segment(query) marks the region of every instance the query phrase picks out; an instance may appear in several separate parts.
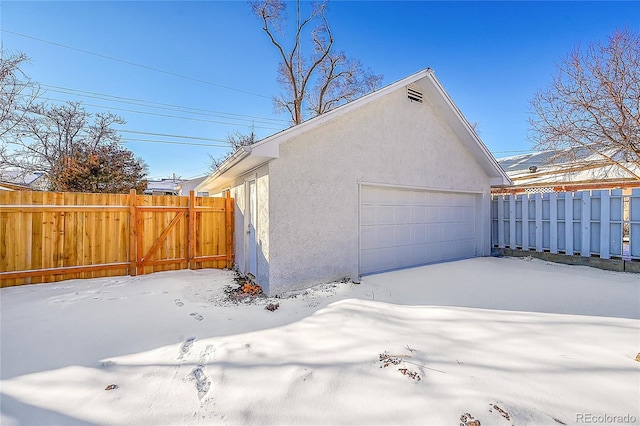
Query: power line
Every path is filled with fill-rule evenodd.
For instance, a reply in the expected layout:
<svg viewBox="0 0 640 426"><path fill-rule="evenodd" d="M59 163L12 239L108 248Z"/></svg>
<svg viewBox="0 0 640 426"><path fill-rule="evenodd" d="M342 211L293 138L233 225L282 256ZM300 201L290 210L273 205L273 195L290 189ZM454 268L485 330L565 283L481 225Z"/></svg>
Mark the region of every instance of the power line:
<svg viewBox="0 0 640 426"><path fill-rule="evenodd" d="M190 117L177 116L168 114L163 114L145 111L127 109L86 103L83 104L83 105L106 109L120 111L163 117L169 118L211 123L218 124L238 126L242 126L252 128L257 128L271 130L281 130L281 127L276 127L254 126L253 124L239 123L227 122L194 118ZM51 98L41 98L39 99L60 102L66 102L66 100Z"/></svg>
<svg viewBox="0 0 640 426"><path fill-rule="evenodd" d="M112 57L81 49L69 46L59 43L46 40L20 33L4 29L0 31L45 43L68 49L91 55L110 60L145 69L173 76L201 83L221 88L264 98L271 99L271 97L256 93L223 85L218 84L203 80L164 70Z"/></svg>
<svg viewBox="0 0 640 426"><path fill-rule="evenodd" d="M47 88L47 91L103 100L150 107L154 108L171 110L183 112L198 111L193 114L212 115L216 115L221 114L223 118L244 117L238 119L249 120L260 120L277 122L282 123L288 123L287 120L233 113L196 108L139 99L118 96L63 87L53 85L40 84L40 86Z"/></svg>
<svg viewBox="0 0 640 426"><path fill-rule="evenodd" d="M225 140L221 139L208 138L192 136L185 136L168 134L148 132L129 130L124 130L116 129L117 132L122 133L129 133L145 135L156 136L170 137L174 138L187 139L209 141L227 143L229 147L231 143Z"/></svg>
<svg viewBox="0 0 640 426"><path fill-rule="evenodd" d="M230 148L230 145L214 144L195 143L172 141L167 141L152 139L127 138L121 138L122 141L127 142L139 142L150 143L171 144L175 145L196 146L210 147L225 148Z"/></svg>

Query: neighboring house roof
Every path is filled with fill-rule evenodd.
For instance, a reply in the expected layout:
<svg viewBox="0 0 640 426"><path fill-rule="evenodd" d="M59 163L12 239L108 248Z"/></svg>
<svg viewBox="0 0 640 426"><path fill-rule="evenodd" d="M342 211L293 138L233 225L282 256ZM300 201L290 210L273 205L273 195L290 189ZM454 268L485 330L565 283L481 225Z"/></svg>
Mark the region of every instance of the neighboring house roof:
<svg viewBox="0 0 640 426"><path fill-rule="evenodd" d="M22 170L14 169L0 169L0 181L7 185L13 185L17 187L26 188L30 190L42 190L46 189L48 181L47 178L46 173L42 172L26 172Z"/></svg>
<svg viewBox="0 0 640 426"><path fill-rule="evenodd" d="M169 178L158 180L149 180L147 186L147 187L144 191L145 194L157 194L159 193L171 195L178 195L178 185L184 180Z"/></svg>
<svg viewBox="0 0 640 426"><path fill-rule="evenodd" d="M640 181L637 177L640 173L640 167L636 164L624 161L619 155L615 158L619 163L612 163L601 155L587 149L574 151L574 158L561 160L563 152L544 151L502 158L497 160L513 182L513 186L493 188L493 192L510 192L566 190L632 187L640 186ZM555 156L558 160L552 161Z"/></svg>
<svg viewBox="0 0 640 426"><path fill-rule="evenodd" d="M451 99L435 76L432 69L428 68L321 115L268 137L252 145L243 147L223 162L221 166L203 182L203 186L220 179L223 184L270 160L278 158L280 144L325 123L390 93L425 78L429 82L425 96L437 110L471 154L491 178L492 185L510 185L510 180Z"/></svg>
<svg viewBox="0 0 640 426"><path fill-rule="evenodd" d="M29 187L24 185L19 185L8 182L7 182L0 180L0 190L13 191L28 191L33 189Z"/></svg>

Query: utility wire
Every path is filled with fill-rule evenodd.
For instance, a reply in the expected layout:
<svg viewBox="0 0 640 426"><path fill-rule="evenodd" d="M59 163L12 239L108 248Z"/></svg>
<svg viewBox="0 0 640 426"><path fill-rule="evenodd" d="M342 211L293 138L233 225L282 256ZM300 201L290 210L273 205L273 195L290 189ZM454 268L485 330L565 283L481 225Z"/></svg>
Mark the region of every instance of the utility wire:
<svg viewBox="0 0 640 426"><path fill-rule="evenodd" d="M123 103L128 103L141 106L146 106L155 108L166 107L161 109L173 110L183 112L187 112L190 110L213 115L221 114L223 116L232 116L227 118L232 118L233 116L242 117L246 120L259 120L270 121L289 124L287 120L265 117L256 116L218 111L204 109L157 102L140 99L124 97L69 88L52 85L40 84L40 86L46 88L46 90L58 93L69 94L78 96Z"/></svg>
<svg viewBox="0 0 640 426"><path fill-rule="evenodd" d="M230 145L216 144L195 143L172 141L165 141L161 140L149 139L131 138L126 137L121 139L121 141L125 142L137 142L152 143L171 144L175 145L196 146L212 147L223 148L230 148Z"/></svg>
<svg viewBox="0 0 640 426"><path fill-rule="evenodd" d="M172 115L168 114L163 114L145 111L135 110L92 104L84 103L83 105L112 110L128 112L170 118L210 123L228 125L249 127L250 128L257 128L271 130L282 130L281 127L254 126L253 124L239 123L227 122L219 121ZM66 102L66 100L51 98L41 98L39 99L60 102Z"/></svg>
<svg viewBox="0 0 640 426"><path fill-rule="evenodd" d="M110 60L145 69L197 82L221 88L260 97L270 99L272 97L264 95L240 89L214 83L204 80L195 78L172 72L163 70L149 66L136 63L112 57L81 49L69 46L59 43L46 40L20 33L4 29L0 31L7 33L41 42L91 55Z"/></svg>
<svg viewBox="0 0 640 426"><path fill-rule="evenodd" d="M129 133L145 135L154 136L159 136L177 138L182 139L199 140L217 142L225 143L230 147L231 143L225 140L221 139L208 138L192 136L185 136L168 134L148 132L130 130L126 130L114 129L120 133Z"/></svg>

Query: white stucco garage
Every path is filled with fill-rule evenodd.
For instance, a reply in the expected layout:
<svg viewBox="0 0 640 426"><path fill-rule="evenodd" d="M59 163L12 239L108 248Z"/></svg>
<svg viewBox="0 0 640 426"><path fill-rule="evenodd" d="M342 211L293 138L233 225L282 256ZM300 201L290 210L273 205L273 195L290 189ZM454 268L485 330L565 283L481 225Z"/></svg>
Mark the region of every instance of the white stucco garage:
<svg viewBox="0 0 640 426"><path fill-rule="evenodd" d="M509 185L510 181L437 80L432 70L426 69L348 104L260 141L235 153L213 174L202 182L196 190L216 194L229 190L235 199L235 264L241 272L254 274L258 283L271 295L303 288L316 283L429 263L490 254L490 185Z"/></svg>

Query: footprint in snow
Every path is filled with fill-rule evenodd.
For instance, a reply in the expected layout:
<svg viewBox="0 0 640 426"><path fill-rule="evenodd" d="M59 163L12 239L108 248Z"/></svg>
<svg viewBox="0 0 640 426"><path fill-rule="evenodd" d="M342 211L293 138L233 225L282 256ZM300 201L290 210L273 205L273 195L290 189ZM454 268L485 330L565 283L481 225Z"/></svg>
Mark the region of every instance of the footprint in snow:
<svg viewBox="0 0 640 426"><path fill-rule="evenodd" d="M181 349L181 356L188 353L193 345L196 339L196 337L191 337L187 339L186 339L184 343L182 344Z"/></svg>
<svg viewBox="0 0 640 426"><path fill-rule="evenodd" d="M174 301L177 306L180 307L184 306L184 303L179 299L175 299Z"/></svg>
<svg viewBox="0 0 640 426"><path fill-rule="evenodd" d="M211 382L204 372L204 365L199 365L191 372L191 376L195 381L199 399L202 400L208 393L210 389Z"/></svg>
<svg viewBox="0 0 640 426"><path fill-rule="evenodd" d="M195 319L199 321L201 321L205 318L203 316L196 312L193 312L189 314Z"/></svg>
<svg viewBox="0 0 640 426"><path fill-rule="evenodd" d="M199 363L203 365L206 364L206 363L214 351L214 346L212 345L207 345L205 349L201 352L200 356Z"/></svg>

